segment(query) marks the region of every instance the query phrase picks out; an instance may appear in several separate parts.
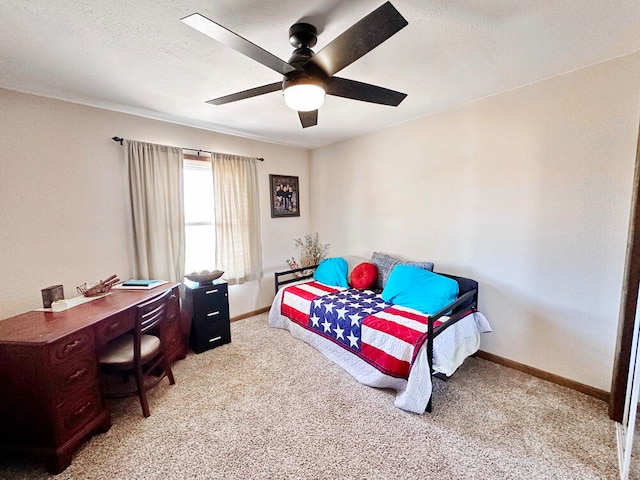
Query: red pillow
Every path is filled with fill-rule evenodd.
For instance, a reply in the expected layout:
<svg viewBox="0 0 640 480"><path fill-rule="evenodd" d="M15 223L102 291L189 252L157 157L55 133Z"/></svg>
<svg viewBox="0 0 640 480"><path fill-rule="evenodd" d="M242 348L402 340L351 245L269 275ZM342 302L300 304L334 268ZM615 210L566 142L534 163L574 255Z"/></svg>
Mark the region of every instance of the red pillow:
<svg viewBox="0 0 640 480"><path fill-rule="evenodd" d="M378 278L378 269L373 263L363 262L356 266L351 273L350 280L351 287L362 290L363 289L369 289L374 287Z"/></svg>

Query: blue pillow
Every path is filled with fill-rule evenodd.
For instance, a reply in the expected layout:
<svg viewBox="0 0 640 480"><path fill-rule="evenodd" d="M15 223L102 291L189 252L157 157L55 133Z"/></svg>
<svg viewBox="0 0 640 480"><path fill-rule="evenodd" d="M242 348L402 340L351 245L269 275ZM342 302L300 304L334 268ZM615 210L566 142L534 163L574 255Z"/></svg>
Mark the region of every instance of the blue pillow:
<svg viewBox="0 0 640 480"><path fill-rule="evenodd" d="M323 259L316 269L313 276L314 280L329 286L334 286L348 288L347 276L348 266L347 261L343 258L337 257Z"/></svg>
<svg viewBox="0 0 640 480"><path fill-rule="evenodd" d="M458 295L458 283L452 279L415 266L403 265L396 265L392 271L381 295L386 302L412 308L426 314L431 315L436 313L454 301Z"/></svg>

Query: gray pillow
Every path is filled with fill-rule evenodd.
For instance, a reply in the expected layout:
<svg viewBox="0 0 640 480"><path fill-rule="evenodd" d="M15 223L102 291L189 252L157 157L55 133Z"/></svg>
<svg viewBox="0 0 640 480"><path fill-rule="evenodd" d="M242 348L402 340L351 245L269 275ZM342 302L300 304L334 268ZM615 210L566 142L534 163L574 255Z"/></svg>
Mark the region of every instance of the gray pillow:
<svg viewBox="0 0 640 480"><path fill-rule="evenodd" d="M434 262L425 262L403 261L398 261L398 264L414 266L425 269L429 271L433 271L434 266Z"/></svg>
<svg viewBox="0 0 640 480"><path fill-rule="evenodd" d="M378 279L376 285L376 289L383 290L389 276L394 267L398 264L416 266L425 269L429 271L433 271L434 265L432 262L417 262L400 260L386 254L378 252L373 252L371 259L372 264L376 265L378 272Z"/></svg>

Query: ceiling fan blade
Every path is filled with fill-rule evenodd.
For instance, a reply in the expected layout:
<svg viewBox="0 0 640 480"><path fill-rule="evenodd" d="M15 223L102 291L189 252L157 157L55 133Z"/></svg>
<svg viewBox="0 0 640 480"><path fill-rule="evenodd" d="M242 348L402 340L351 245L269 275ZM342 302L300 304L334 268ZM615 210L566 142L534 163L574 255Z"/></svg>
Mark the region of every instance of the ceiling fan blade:
<svg viewBox="0 0 640 480"><path fill-rule="evenodd" d="M181 21L204 34L217 41L236 50L237 51L283 75L295 71L295 68L279 58L233 32L198 13L195 13L181 19Z"/></svg>
<svg viewBox="0 0 640 480"><path fill-rule="evenodd" d="M325 85L326 93L336 96L373 103L392 106L397 106L406 98L407 94L366 83L359 82L338 77L331 77L325 81Z"/></svg>
<svg viewBox="0 0 640 480"><path fill-rule="evenodd" d="M303 128L305 128L317 125L318 114L318 110L313 110L315 111L301 112L299 110L298 114Z"/></svg>
<svg viewBox="0 0 640 480"><path fill-rule="evenodd" d="M254 88L228 95L207 101L206 103L214 105L221 105L269 93L283 89L282 88L282 82L274 82L276 83L269 84Z"/></svg>
<svg viewBox="0 0 640 480"><path fill-rule="evenodd" d="M363 18L332 41L307 62L313 63L324 70L327 75L332 76L382 43L407 25L408 23L389 1Z"/></svg>

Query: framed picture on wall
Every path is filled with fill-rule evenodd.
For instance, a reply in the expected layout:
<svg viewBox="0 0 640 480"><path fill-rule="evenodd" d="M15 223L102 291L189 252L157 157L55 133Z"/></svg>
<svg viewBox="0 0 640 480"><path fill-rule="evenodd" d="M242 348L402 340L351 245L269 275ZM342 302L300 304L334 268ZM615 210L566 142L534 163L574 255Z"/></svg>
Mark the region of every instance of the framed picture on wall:
<svg viewBox="0 0 640 480"><path fill-rule="evenodd" d="M299 199L299 177L295 176L290 176L270 174L271 214L271 218L300 216Z"/></svg>

